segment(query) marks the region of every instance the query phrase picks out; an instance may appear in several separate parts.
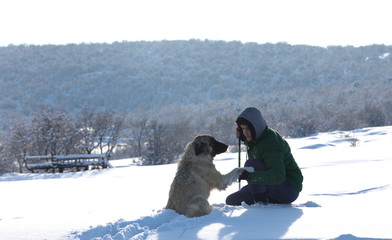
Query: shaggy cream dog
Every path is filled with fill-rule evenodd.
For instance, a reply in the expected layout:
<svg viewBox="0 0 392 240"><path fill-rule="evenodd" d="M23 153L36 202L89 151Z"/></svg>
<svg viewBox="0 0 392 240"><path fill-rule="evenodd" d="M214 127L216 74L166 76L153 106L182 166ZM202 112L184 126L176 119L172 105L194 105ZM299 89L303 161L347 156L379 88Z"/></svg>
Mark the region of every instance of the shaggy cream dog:
<svg viewBox="0 0 392 240"><path fill-rule="evenodd" d="M213 159L215 155L226 151L228 146L216 140L211 135L197 135L193 141L188 144L183 154L181 159L178 163L178 167L177 172L170 189L168 202L166 208L174 210L179 214L183 214L188 217L195 217L209 214L213 208L208 202L208 198L212 189L224 190L230 185L237 180L240 174L240 168L236 168L224 176L218 171L213 163Z"/></svg>

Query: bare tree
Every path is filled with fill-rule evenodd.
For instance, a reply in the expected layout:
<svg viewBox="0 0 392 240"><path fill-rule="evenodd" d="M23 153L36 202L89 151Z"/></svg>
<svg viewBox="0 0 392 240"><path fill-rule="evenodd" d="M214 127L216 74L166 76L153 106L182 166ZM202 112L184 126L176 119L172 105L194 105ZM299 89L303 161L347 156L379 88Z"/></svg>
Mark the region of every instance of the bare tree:
<svg viewBox="0 0 392 240"><path fill-rule="evenodd" d="M195 136L195 132L190 123L191 122L186 119L182 120L180 120L176 122L170 123L167 127L169 130L167 142L171 144L168 145L169 150L173 152L173 157L180 155L184 150L187 143L191 141ZM175 159L170 160L174 162Z"/></svg>
<svg viewBox="0 0 392 240"><path fill-rule="evenodd" d="M63 112L62 113L51 110L49 107L42 107L40 112L34 115L32 121L32 138L33 146L35 147L37 154L44 155L51 154L49 155L54 156L60 154L65 154L67 150L71 148L75 141L75 139L78 135L78 131L74 123L75 121L67 114Z"/></svg>
<svg viewBox="0 0 392 240"><path fill-rule="evenodd" d="M83 110L81 117L78 119L77 124L81 138L80 137L82 148L88 153L86 154L91 154L95 149L99 149L100 153L110 156L113 151L118 144L124 121L124 117L119 115L115 115L112 111L108 110L100 112L98 112L91 110Z"/></svg>
<svg viewBox="0 0 392 240"><path fill-rule="evenodd" d="M98 146L100 150L100 153L103 154L105 145L106 138L108 134L111 121L112 112L106 111L105 112L101 112L97 113L96 118L95 118L93 127L96 132L97 136Z"/></svg>
<svg viewBox="0 0 392 240"><path fill-rule="evenodd" d="M146 161L154 165L158 164L162 164L164 161L164 152L163 154L164 149L163 147L164 141L163 137L165 136L165 132L164 134L165 129L163 125L158 123L157 121L152 121L149 126L148 148L148 154Z"/></svg>
<svg viewBox="0 0 392 240"><path fill-rule="evenodd" d="M9 152L6 146L6 142L4 141L2 141L6 138L0 133L0 174L5 173L17 171L15 163L10 156Z"/></svg>
<svg viewBox="0 0 392 240"><path fill-rule="evenodd" d="M192 137L189 133L193 131L189 128L185 126L189 126L187 122L183 121L171 124L163 124L156 121L152 121L149 125L149 135L147 143L148 147L148 151L144 164L164 164L174 162L177 158L183 151L186 144Z"/></svg>
<svg viewBox="0 0 392 240"><path fill-rule="evenodd" d="M94 121L93 129L96 133L99 148L102 155L105 151L105 154L109 157L112 152L118 143L123 124L124 118L123 116L115 116L112 111L106 110L108 111L98 112Z"/></svg>
<svg viewBox="0 0 392 240"><path fill-rule="evenodd" d="M81 116L77 121L77 125L79 129L80 139L80 143L82 147L87 153L87 154L91 154L93 150L99 147L98 134L98 133L95 127L95 122L97 114L95 111L84 109Z"/></svg>
<svg viewBox="0 0 392 240"><path fill-rule="evenodd" d="M106 150L107 148L106 155L108 157L110 157L113 151L116 147L118 145L122 130L124 120L124 116L116 115L117 116L112 116L112 118L109 126L106 144Z"/></svg>
<svg viewBox="0 0 392 240"><path fill-rule="evenodd" d="M128 137L128 141L132 147L135 151L134 155L139 157L142 156L143 146L143 144L147 137L147 132L148 122L147 118L142 118L137 120L131 121L131 125L129 129Z"/></svg>
<svg viewBox="0 0 392 240"><path fill-rule="evenodd" d="M10 129L6 138L8 140L4 143L4 147L8 153L7 155L17 160L18 167L19 173L23 173L24 160L31 146L31 133L30 128L26 122L19 120L14 122Z"/></svg>

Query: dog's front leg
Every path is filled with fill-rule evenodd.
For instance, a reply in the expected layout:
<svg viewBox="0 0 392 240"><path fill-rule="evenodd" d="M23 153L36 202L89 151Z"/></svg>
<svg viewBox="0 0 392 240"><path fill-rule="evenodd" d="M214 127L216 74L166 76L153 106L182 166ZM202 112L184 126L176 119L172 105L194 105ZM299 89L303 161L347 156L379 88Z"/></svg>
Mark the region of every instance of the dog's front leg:
<svg viewBox="0 0 392 240"><path fill-rule="evenodd" d="M241 174L240 169L241 168L236 168L234 169L230 172L229 173L224 175L223 178L223 182L224 188L225 188L230 185L234 182L238 180L239 175Z"/></svg>

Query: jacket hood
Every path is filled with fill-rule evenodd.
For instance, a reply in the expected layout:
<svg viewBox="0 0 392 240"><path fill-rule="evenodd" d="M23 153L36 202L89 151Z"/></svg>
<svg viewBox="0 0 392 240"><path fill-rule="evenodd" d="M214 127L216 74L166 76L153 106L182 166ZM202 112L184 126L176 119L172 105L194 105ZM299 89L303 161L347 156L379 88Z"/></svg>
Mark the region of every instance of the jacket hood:
<svg viewBox="0 0 392 240"><path fill-rule="evenodd" d="M252 137L254 141L255 140L261 136L267 126L266 122L261 113L257 108L253 107L248 107L238 116L237 120L237 124L247 124L250 129L252 133Z"/></svg>

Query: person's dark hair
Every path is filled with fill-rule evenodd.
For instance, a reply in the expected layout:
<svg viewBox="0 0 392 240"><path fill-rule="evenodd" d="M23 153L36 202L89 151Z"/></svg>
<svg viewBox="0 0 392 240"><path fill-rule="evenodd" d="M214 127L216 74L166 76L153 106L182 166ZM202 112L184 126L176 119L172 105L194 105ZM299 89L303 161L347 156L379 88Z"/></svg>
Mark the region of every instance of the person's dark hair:
<svg viewBox="0 0 392 240"><path fill-rule="evenodd" d="M240 132L240 138L242 141L241 136L242 134L245 139L245 137L240 126L240 125L244 125L248 126L249 129L251 133L252 139L253 140L257 139L256 138L256 133L254 127L247 119L240 117L238 117L236 121L237 124L239 128Z"/></svg>

